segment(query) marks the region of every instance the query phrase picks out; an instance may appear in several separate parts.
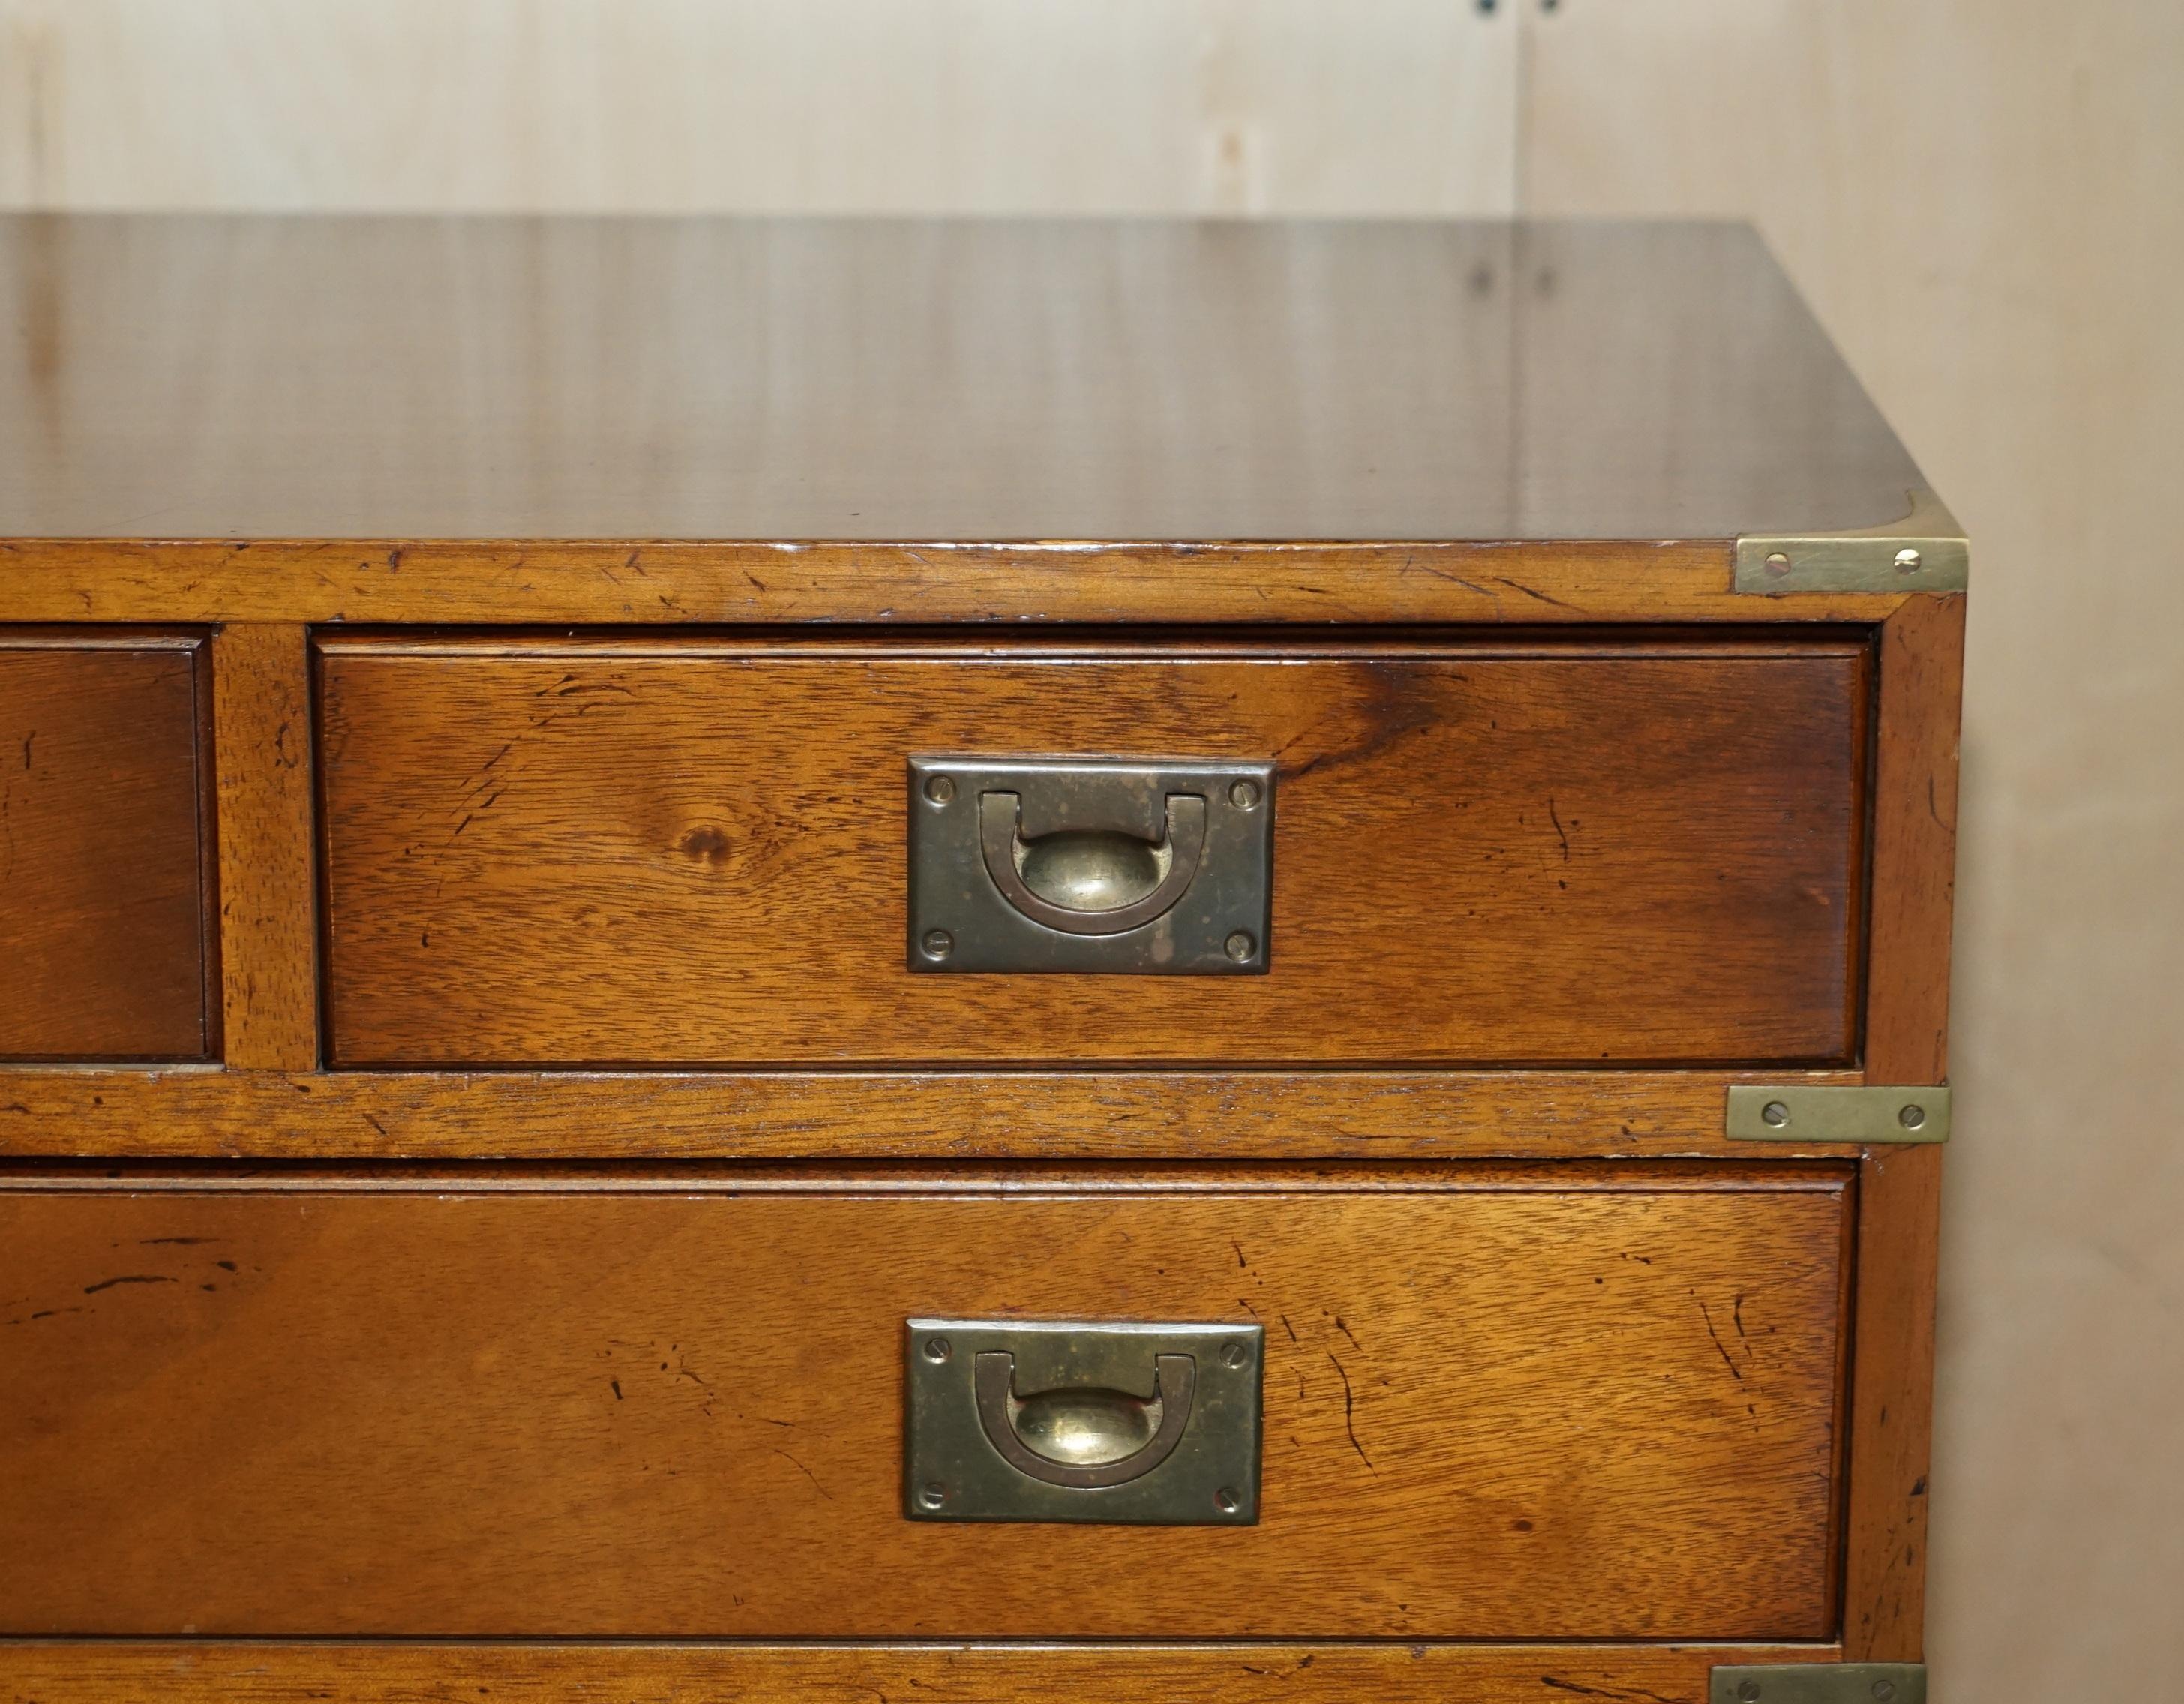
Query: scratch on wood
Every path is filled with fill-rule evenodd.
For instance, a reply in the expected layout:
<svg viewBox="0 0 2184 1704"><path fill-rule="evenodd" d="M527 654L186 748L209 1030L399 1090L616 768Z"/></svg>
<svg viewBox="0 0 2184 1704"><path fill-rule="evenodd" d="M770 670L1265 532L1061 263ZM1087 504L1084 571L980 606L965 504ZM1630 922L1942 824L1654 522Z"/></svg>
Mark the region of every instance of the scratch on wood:
<svg viewBox="0 0 2184 1704"><path fill-rule="evenodd" d="M1712 1320L1710 1311L1703 1298L1696 1298L1708 1335L1734 1378L1740 1384L1743 1382L1741 1373L1720 1339Z"/></svg>
<svg viewBox="0 0 2184 1704"><path fill-rule="evenodd" d="M1349 1376L1340 1360L1331 1350L1327 1353L1342 1382L1346 1428L1351 1445L1370 1471L1377 1477L1377 1469L1359 1439L1354 1423L1354 1394Z"/></svg>
<svg viewBox="0 0 2184 1704"><path fill-rule="evenodd" d="M1503 576L1492 576L1499 582L1527 597L1553 607L1574 611L1574 607L1552 597Z"/></svg>
<svg viewBox="0 0 2184 1704"><path fill-rule="evenodd" d="M776 1446L772 1446L772 1452L788 1461L809 1479L823 1499L830 1501L834 1500L817 1478L805 1465L788 1452Z"/></svg>

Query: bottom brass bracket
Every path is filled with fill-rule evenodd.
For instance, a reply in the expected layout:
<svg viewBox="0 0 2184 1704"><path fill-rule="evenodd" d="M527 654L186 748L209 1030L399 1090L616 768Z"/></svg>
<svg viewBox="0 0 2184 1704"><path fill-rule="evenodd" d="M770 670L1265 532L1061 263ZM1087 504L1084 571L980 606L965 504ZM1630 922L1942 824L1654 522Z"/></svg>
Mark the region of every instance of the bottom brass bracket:
<svg viewBox="0 0 2184 1704"><path fill-rule="evenodd" d="M1711 1669L1708 1704L1926 1704L1926 1670L1919 1663L1839 1662L1836 1663L1723 1666Z"/></svg>

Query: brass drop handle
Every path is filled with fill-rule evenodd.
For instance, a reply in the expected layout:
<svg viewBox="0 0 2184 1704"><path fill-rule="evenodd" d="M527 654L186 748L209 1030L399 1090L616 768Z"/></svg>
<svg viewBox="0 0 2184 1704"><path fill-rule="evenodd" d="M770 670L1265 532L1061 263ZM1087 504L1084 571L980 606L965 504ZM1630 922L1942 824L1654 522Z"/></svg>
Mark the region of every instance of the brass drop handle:
<svg viewBox="0 0 2184 1704"><path fill-rule="evenodd" d="M1095 1489L1124 1484L1152 1472L1173 1452L1187 1426L1195 1391L1195 1362L1189 1355L1162 1354L1155 1357L1155 1385L1150 1401L1109 1389L1065 1388L1020 1399L1014 1391L1015 1356L1005 1350L978 1352L975 1365L975 1394L978 1415L986 1436L1010 1465L1033 1478L1064 1488Z"/></svg>
<svg viewBox="0 0 2184 1704"><path fill-rule="evenodd" d="M1001 894L1026 918L1056 931L1079 936L1115 935L1141 927L1171 910L1188 890L1198 869L1206 839L1206 800L1195 794L1167 795L1164 833L1157 843L1120 829L1071 829L1025 840L1021 834L1021 799L1015 792L991 790L979 797L980 844L985 867Z"/></svg>

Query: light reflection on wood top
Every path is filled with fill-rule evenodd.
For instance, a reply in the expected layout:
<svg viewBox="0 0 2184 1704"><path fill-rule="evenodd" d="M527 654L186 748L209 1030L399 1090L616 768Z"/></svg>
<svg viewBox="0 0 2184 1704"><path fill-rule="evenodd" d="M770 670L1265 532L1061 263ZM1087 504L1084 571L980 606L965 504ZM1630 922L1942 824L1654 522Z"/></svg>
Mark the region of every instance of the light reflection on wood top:
<svg viewBox="0 0 2184 1704"><path fill-rule="evenodd" d="M0 219L0 537L1002 540L1701 539L1885 524L1903 513L1918 472L1756 238L1736 226L1395 223L248 218L16 215Z"/></svg>

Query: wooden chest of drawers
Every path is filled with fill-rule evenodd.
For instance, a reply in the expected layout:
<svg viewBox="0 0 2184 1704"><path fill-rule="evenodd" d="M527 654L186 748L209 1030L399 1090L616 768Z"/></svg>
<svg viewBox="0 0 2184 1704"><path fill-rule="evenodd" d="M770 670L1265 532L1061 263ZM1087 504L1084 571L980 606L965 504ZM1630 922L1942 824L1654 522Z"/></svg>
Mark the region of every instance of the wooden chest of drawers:
<svg viewBox="0 0 2184 1704"><path fill-rule="evenodd" d="M1918 1702L1964 542L1749 234L1726 227L0 220L9 344L0 408L0 1679L37 1699L1062 1698Z"/></svg>

